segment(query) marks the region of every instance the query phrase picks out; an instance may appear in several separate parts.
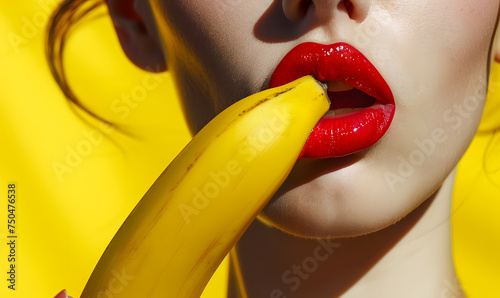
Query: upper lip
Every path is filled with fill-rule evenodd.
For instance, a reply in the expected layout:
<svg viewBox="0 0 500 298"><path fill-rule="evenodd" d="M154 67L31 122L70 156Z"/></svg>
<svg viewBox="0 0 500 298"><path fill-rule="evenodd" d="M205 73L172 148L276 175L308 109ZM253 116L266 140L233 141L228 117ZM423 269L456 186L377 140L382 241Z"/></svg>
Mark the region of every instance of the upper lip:
<svg viewBox="0 0 500 298"><path fill-rule="evenodd" d="M270 79L270 88L285 84L306 75L312 75L317 79L324 82L329 81L339 81L344 82L361 91L375 98L378 103L385 104L394 104L394 100L392 92L388 85L377 69L373 65L363 54L354 47L346 43L342 42L326 45L309 42L300 44L292 49L282 60L278 65Z"/></svg>

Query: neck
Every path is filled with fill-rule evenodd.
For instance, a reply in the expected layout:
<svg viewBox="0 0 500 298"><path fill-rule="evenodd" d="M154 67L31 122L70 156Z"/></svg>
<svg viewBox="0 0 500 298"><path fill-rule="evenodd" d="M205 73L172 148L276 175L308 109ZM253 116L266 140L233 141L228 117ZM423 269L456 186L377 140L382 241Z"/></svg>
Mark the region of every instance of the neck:
<svg viewBox="0 0 500 298"><path fill-rule="evenodd" d="M436 192L416 209L403 219L391 226L377 232L358 237L342 239L313 240L294 237L267 226L256 220L245 233L232 252L232 262L229 297L285 297L289 298L310 297L430 297L465 297L457 280L452 259L450 219L452 192L456 170L454 170Z"/></svg>

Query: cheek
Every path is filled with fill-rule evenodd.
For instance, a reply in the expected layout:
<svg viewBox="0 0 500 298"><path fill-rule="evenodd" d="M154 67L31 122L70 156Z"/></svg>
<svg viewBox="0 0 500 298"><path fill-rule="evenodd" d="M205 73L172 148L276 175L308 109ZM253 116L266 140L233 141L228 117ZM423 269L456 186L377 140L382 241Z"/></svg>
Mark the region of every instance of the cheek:
<svg viewBox="0 0 500 298"><path fill-rule="evenodd" d="M441 1L424 1L405 7L401 7L399 12L393 10L397 39L394 39L392 50L393 66L388 67L396 98L398 99L399 121L402 126L416 124L413 129L428 134L435 128L447 129L450 135L463 140L473 134L481 115L483 103L485 97L489 56L489 50L497 16L499 4L493 1L480 1L445 0ZM461 129L460 135L455 134ZM399 15L404 12L404 17Z"/></svg>
<svg viewBox="0 0 500 298"><path fill-rule="evenodd" d="M242 0L194 0L190 13L195 16L192 20L194 28L200 35L196 38L190 38L187 42L192 44L200 63L204 66L205 70L214 81L212 85L219 100L219 111L242 98L261 89L263 84L262 74L270 70L269 61L274 61L268 57L279 55L270 50L270 46L258 41L254 33L255 27L273 1L269 0L246 1Z"/></svg>
<svg viewBox="0 0 500 298"><path fill-rule="evenodd" d="M392 162L386 167L386 171L399 179L385 179L395 192L403 196L413 194L412 202L418 204L437 188L457 164L472 139L480 120L487 91L488 56L498 12L499 3L491 1L469 1L447 0L434 2L424 1L412 10L408 7L400 9L412 13L406 13L398 19L396 14L396 38L393 42L392 56L393 60L388 72L396 100L396 114L387 137L388 151L393 153Z"/></svg>
<svg viewBox="0 0 500 298"><path fill-rule="evenodd" d="M192 129L195 133L217 114L232 103L256 91L260 85L254 80L249 79L250 73L249 69L255 69L255 57L248 57L254 54L255 39L252 34L254 25L267 5L257 5L251 1L233 0L164 0L164 6L166 26L165 43L168 59L169 69L177 80L180 93L188 116L192 118Z"/></svg>

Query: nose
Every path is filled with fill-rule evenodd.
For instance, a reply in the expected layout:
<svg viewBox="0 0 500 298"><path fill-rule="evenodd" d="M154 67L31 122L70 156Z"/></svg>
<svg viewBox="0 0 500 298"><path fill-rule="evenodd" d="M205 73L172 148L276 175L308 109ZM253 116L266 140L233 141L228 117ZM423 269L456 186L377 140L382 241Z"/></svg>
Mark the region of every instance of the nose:
<svg viewBox="0 0 500 298"><path fill-rule="evenodd" d="M282 0L282 4L284 13L288 19L294 22L298 22L305 17L308 12L314 8L313 12L316 18L327 19L333 15L333 11L336 9L343 11L348 14L351 19L358 21L362 21L367 15L371 6L372 0Z"/></svg>

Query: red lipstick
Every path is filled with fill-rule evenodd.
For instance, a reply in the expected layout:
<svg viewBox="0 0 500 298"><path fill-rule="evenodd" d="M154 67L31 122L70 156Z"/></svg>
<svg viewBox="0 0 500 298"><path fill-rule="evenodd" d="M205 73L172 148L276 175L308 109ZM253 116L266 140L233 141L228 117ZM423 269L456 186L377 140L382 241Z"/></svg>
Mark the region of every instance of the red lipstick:
<svg viewBox="0 0 500 298"><path fill-rule="evenodd" d="M292 49L282 60L278 65L270 79L270 88L282 85L306 75L312 75L321 82L342 82L356 88L349 91L338 92L332 91L328 92L332 105L331 110L340 109L365 107L364 109L346 114L338 115L326 115L318 123L311 133L302 151L300 158L325 158L345 156L365 149L376 143L387 132L395 112L395 104L391 90L378 71L362 53L352 46L346 43L337 43L329 45L325 45L314 43L303 43Z"/></svg>

